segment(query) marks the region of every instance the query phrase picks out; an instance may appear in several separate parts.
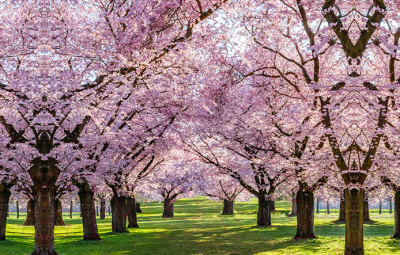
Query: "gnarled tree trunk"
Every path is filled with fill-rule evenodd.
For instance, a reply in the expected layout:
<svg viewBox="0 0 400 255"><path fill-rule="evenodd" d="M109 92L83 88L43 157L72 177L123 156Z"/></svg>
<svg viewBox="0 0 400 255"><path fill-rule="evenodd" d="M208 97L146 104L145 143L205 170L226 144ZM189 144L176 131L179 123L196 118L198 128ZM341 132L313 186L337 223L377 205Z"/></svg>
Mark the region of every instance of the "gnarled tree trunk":
<svg viewBox="0 0 400 255"><path fill-rule="evenodd" d="M105 219L105 210L106 210L105 208L106 204L105 206L105 200L103 199L101 199L100 206L100 219Z"/></svg>
<svg viewBox="0 0 400 255"><path fill-rule="evenodd" d="M128 215L128 219L129 225L128 223L128 228L137 228L139 227L137 221L137 216L136 207L135 198L129 198L131 197L127 198Z"/></svg>
<svg viewBox="0 0 400 255"><path fill-rule="evenodd" d="M267 200L266 200L264 195L261 195L258 199L258 203L259 207L257 215L257 225L260 226L270 226L271 224L271 202L273 201Z"/></svg>
<svg viewBox="0 0 400 255"><path fill-rule="evenodd" d="M364 189L345 189L345 210L346 214L345 223L345 254L358 255L364 255L363 238L363 225L364 217L363 219L364 197Z"/></svg>
<svg viewBox="0 0 400 255"><path fill-rule="evenodd" d="M54 203L54 225L59 226L65 226L65 224L62 217L62 205L60 200L58 199L56 199Z"/></svg>
<svg viewBox="0 0 400 255"><path fill-rule="evenodd" d="M6 184L4 183L0 185L0 241L6 239L5 234L6 230L7 214L8 206L9 202L9 198L11 194L9 186Z"/></svg>
<svg viewBox="0 0 400 255"><path fill-rule="evenodd" d="M140 203L136 203L136 212L138 213L142 213L142 211L140 207Z"/></svg>
<svg viewBox="0 0 400 255"><path fill-rule="evenodd" d="M164 200L164 209L163 213L162 218L170 218L174 217L173 206L173 202L170 200L166 198Z"/></svg>
<svg viewBox="0 0 400 255"><path fill-rule="evenodd" d="M288 217L292 217L297 216L297 203L295 197L292 201L292 210L290 214L289 213Z"/></svg>
<svg viewBox="0 0 400 255"><path fill-rule="evenodd" d="M82 218L84 237L83 235L83 240L101 240L101 239L98 233L98 229L96 221L95 211L94 204L94 192L86 182L82 183L84 184L77 185L79 189L78 193L80 200L80 205Z"/></svg>
<svg viewBox="0 0 400 255"><path fill-rule="evenodd" d="M233 215L233 209L234 201L229 201L231 200L224 199L224 204L223 208L222 215Z"/></svg>
<svg viewBox="0 0 400 255"><path fill-rule="evenodd" d="M317 238L314 232L314 196L313 191L309 189L307 183L299 182L299 189L297 193L296 199L297 205L297 231L294 239L304 239Z"/></svg>
<svg viewBox="0 0 400 255"><path fill-rule="evenodd" d="M114 233L125 233L127 232L126 227L126 216L127 206L126 197L122 196L118 197L113 196L111 200L112 216L112 229Z"/></svg>
<svg viewBox="0 0 400 255"><path fill-rule="evenodd" d="M399 190L395 192L394 201L394 222L395 220L394 229L394 233L392 237L390 238L396 239L400 239L400 190Z"/></svg>
<svg viewBox="0 0 400 255"><path fill-rule="evenodd" d="M35 201L35 245L33 253L30 255L55 255L57 254L55 250L54 241L54 191L53 193L54 186L52 187L42 187L37 190L37 195Z"/></svg>
<svg viewBox="0 0 400 255"><path fill-rule="evenodd" d="M27 214L25 223L22 225L27 226L34 226L35 224L35 199L30 199L27 204Z"/></svg>

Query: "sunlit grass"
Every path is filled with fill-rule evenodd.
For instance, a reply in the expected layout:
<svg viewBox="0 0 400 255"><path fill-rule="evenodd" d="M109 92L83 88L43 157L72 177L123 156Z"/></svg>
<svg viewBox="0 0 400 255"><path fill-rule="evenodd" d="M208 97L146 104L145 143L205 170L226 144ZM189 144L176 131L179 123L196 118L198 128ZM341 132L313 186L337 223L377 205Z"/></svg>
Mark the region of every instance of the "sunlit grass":
<svg viewBox="0 0 400 255"><path fill-rule="evenodd" d="M296 231L296 218L289 218L285 216L290 210L290 204L285 202L276 202L277 212L273 214L273 227L256 227L256 212L258 207L256 199L243 203L235 203L235 216L221 216L222 204L199 197L195 199L179 199L174 206L175 218L171 219L162 219L162 204L154 203L140 205L144 213L138 214L139 229L130 229L130 233L122 234L113 234L111 227L111 217L107 212L105 220L97 220L102 241L92 242L86 242L82 240L82 231L81 220L76 213L71 220L68 214L64 214L64 220L67 226L56 226L55 231L55 241L56 249L60 255L132 254L269 254L274 255L289 254L293 255L304 254L343 254L344 240L344 224L339 224L332 222L338 218L337 210L332 210L331 214L325 214L325 209L315 216L315 230L319 238L315 240L302 240L294 241L293 237ZM371 211L370 216L376 223L364 225L365 245L366 254L400 254L400 241L389 239L393 231L394 218L386 210L380 215ZM0 254L28 254L33 251L34 241L34 227L21 226L25 220L24 214L18 219L12 213L7 222L7 241L0 242Z"/></svg>

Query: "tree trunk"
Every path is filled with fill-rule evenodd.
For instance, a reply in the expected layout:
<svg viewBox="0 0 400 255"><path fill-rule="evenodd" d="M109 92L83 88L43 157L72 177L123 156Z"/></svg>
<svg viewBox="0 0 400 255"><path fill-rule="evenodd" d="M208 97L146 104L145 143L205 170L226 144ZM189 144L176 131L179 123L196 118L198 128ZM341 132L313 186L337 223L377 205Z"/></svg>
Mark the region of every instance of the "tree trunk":
<svg viewBox="0 0 400 255"><path fill-rule="evenodd" d="M73 208L73 203L71 199L70 206L70 218L72 218Z"/></svg>
<svg viewBox="0 0 400 255"><path fill-rule="evenodd" d="M394 232L393 236L390 238L396 239L400 239L400 190L399 190L395 192L394 201L394 222L395 220Z"/></svg>
<svg viewBox="0 0 400 255"><path fill-rule="evenodd" d="M17 199L16 203L17 217L18 219L19 217L19 203Z"/></svg>
<svg viewBox="0 0 400 255"><path fill-rule="evenodd" d="M316 213L319 213L319 199L317 199L317 209Z"/></svg>
<svg viewBox="0 0 400 255"><path fill-rule="evenodd" d="M11 194L9 186L3 183L4 184L0 185L0 241L5 240L6 240L5 235L6 230L7 214L7 210L9 202L9 198Z"/></svg>
<svg viewBox="0 0 400 255"><path fill-rule="evenodd" d="M364 220L364 222L371 222L369 211L369 205L368 201L364 201L363 204Z"/></svg>
<svg viewBox="0 0 400 255"><path fill-rule="evenodd" d="M136 203L136 212L138 213L142 213L142 211L140 207L140 203Z"/></svg>
<svg viewBox="0 0 400 255"><path fill-rule="evenodd" d="M163 213L162 218L170 218L174 217L173 206L173 202L168 199L164 199L164 209Z"/></svg>
<svg viewBox="0 0 400 255"><path fill-rule="evenodd" d="M113 196L111 200L112 216L112 229L114 233L125 233L127 232L126 227L126 211L127 207L126 202L126 197L122 196L118 197Z"/></svg>
<svg viewBox="0 0 400 255"><path fill-rule="evenodd" d="M267 200L265 199L264 195L263 195L258 198L258 203L259 207L257 215L257 225L260 226L270 226L271 224L271 202L273 201Z"/></svg>
<svg viewBox="0 0 400 255"><path fill-rule="evenodd" d="M106 207L105 202L105 201L103 198L100 203L100 219L105 219L105 205Z"/></svg>
<svg viewBox="0 0 400 255"><path fill-rule="evenodd" d="M111 203L108 208L108 212L110 216L111 213Z"/></svg>
<svg viewBox="0 0 400 255"><path fill-rule="evenodd" d="M56 199L54 203L54 210L55 208L54 215L54 225L57 226L65 226L65 223L63 222L62 213L62 205L60 200L58 199Z"/></svg>
<svg viewBox="0 0 400 255"><path fill-rule="evenodd" d="M128 228L137 228L139 227L137 221L137 216L136 207L135 198L127 198L128 215L128 219L129 225L128 223Z"/></svg>
<svg viewBox="0 0 400 255"><path fill-rule="evenodd" d="M224 199L224 205L222 213L222 215L231 215L235 214L233 212L233 207L234 201L230 201L226 199Z"/></svg>
<svg viewBox="0 0 400 255"><path fill-rule="evenodd" d="M393 213L392 204L392 199L389 199L389 207L390 205L389 213L392 214Z"/></svg>
<svg viewBox="0 0 400 255"><path fill-rule="evenodd" d="M340 207L339 218L337 221L341 222L345 222L346 215L345 214L345 201L341 201L340 203Z"/></svg>
<svg viewBox="0 0 400 255"><path fill-rule="evenodd" d="M99 216L98 204L96 207L96 216Z"/></svg>
<svg viewBox="0 0 400 255"><path fill-rule="evenodd" d="M96 221L94 199L94 192L86 182L82 183L84 184L79 185L79 189L78 193L80 200L80 204L84 235L82 240L101 240L101 239L98 233L98 229Z"/></svg>
<svg viewBox="0 0 400 255"><path fill-rule="evenodd" d="M287 216L289 217L293 217L297 216L297 205L296 198L293 198L292 203L292 209L291 213Z"/></svg>
<svg viewBox="0 0 400 255"><path fill-rule="evenodd" d="M345 223L345 254L358 255L364 255L363 238L363 223L364 191L363 189L358 190L356 189L345 189L345 210L346 214Z"/></svg>
<svg viewBox="0 0 400 255"><path fill-rule="evenodd" d="M379 206L379 214L381 214L382 207L382 203L380 201Z"/></svg>
<svg viewBox="0 0 400 255"><path fill-rule="evenodd" d="M30 199L27 204L27 214L25 223L22 225L27 226L34 226L35 224L35 199Z"/></svg>
<svg viewBox="0 0 400 255"><path fill-rule="evenodd" d="M54 197L53 187L43 187L38 189L37 194L35 201L35 245L33 253L30 255L56 255L54 243Z"/></svg>
<svg viewBox="0 0 400 255"><path fill-rule="evenodd" d="M317 238L314 232L314 194L309 188L307 184L303 182L299 182L299 189L297 193L296 199L297 205L297 231L294 239L304 239Z"/></svg>
<svg viewBox="0 0 400 255"><path fill-rule="evenodd" d="M275 202L273 199L271 202L271 211L275 211L276 207L275 209Z"/></svg>

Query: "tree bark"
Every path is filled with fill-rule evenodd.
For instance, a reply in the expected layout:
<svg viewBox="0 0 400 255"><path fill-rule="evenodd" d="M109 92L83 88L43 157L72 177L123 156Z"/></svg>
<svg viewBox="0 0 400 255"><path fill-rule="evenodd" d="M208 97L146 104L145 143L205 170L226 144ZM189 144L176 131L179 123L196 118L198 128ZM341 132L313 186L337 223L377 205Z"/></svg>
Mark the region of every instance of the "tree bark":
<svg viewBox="0 0 400 255"><path fill-rule="evenodd" d="M226 199L224 199L224 204L223 208L222 215L232 215L234 214L233 209L234 201L230 201Z"/></svg>
<svg viewBox="0 0 400 255"><path fill-rule="evenodd" d="M307 183L299 182L300 187L297 193L296 199L297 205L297 231L294 239L304 239L317 238L314 232L314 196L313 191L310 190Z"/></svg>
<svg viewBox="0 0 400 255"><path fill-rule="evenodd" d="M346 215L345 214L345 202L344 200L340 202L340 206L339 219L337 221L341 222L345 222Z"/></svg>
<svg viewBox="0 0 400 255"><path fill-rule="evenodd" d="M364 201L363 204L364 220L364 222L371 222L369 211L369 205L368 201Z"/></svg>
<svg viewBox="0 0 400 255"><path fill-rule="evenodd" d="M6 240L5 234L6 230L7 214L7 210L9 202L9 198L11 194L10 189L8 185L3 183L4 184L0 185L0 241L5 240Z"/></svg>
<svg viewBox="0 0 400 255"><path fill-rule="evenodd" d="M257 225L260 226L270 226L271 224L271 200L266 200L264 196L265 195L263 195L258 198L258 203L259 207L257 215Z"/></svg>
<svg viewBox="0 0 400 255"><path fill-rule="evenodd" d="M73 203L71 199L70 206L70 218L72 218L73 208Z"/></svg>
<svg viewBox="0 0 400 255"><path fill-rule="evenodd" d="M56 199L54 203L54 225L57 226L65 226L65 224L62 217L62 205L60 200L58 199Z"/></svg>
<svg viewBox="0 0 400 255"><path fill-rule="evenodd" d="M395 190L394 203L394 222L395 220L394 232L393 236L390 238L396 239L400 239L400 190L396 191Z"/></svg>
<svg viewBox="0 0 400 255"><path fill-rule="evenodd" d="M380 201L379 206L379 214L381 214L382 207L382 203Z"/></svg>
<svg viewBox="0 0 400 255"><path fill-rule="evenodd" d="M136 203L136 212L138 213L142 213L142 211L140 207L140 203Z"/></svg>
<svg viewBox="0 0 400 255"><path fill-rule="evenodd" d="M22 225L27 226L34 226L35 224L35 199L30 199L27 204L27 215L25 223Z"/></svg>
<svg viewBox="0 0 400 255"><path fill-rule="evenodd" d="M54 197L53 187L43 187L38 189L37 194L35 201L35 245L33 253L30 255L56 255L54 243Z"/></svg>
<svg viewBox="0 0 400 255"><path fill-rule="evenodd" d="M275 202L273 199L271 202L271 211L275 211L276 210L275 206Z"/></svg>
<svg viewBox="0 0 400 255"><path fill-rule="evenodd" d="M108 208L108 212L110 216L111 214L111 203Z"/></svg>
<svg viewBox="0 0 400 255"><path fill-rule="evenodd" d="M319 199L317 199L317 209L316 213L319 213Z"/></svg>
<svg viewBox="0 0 400 255"><path fill-rule="evenodd" d="M364 192L363 188L359 190L355 189L345 189L345 210L346 214L345 223L345 254L358 255L364 255L363 238L363 224Z"/></svg>
<svg viewBox="0 0 400 255"><path fill-rule="evenodd" d="M16 203L17 217L18 219L19 217L19 203L17 199Z"/></svg>
<svg viewBox="0 0 400 255"><path fill-rule="evenodd" d="M105 201L103 198L100 203L100 219L105 219L105 205L106 207L105 202Z"/></svg>
<svg viewBox="0 0 400 255"><path fill-rule="evenodd" d="M111 200L112 216L112 229L114 233L125 233L127 232L126 227L126 215L127 208L126 197L122 196L118 197L113 196Z"/></svg>
<svg viewBox="0 0 400 255"><path fill-rule="evenodd" d="M94 192L85 181L82 185L77 185L79 189L78 193L80 200L80 204L84 235L82 240L88 240L92 241L101 240L101 239L98 233L98 229L96 221L95 211L94 204Z"/></svg>
<svg viewBox="0 0 400 255"><path fill-rule="evenodd" d="M292 210L290 214L289 213L288 217L293 217L297 216L297 205L296 198L293 198L292 203Z"/></svg>
<svg viewBox="0 0 400 255"><path fill-rule="evenodd" d="M329 202L327 202L327 214L330 214Z"/></svg>
<svg viewBox="0 0 400 255"><path fill-rule="evenodd" d="M136 207L135 198L127 198L128 215L128 219L129 225L128 223L128 228L137 228L139 227L137 221L137 214Z"/></svg>
<svg viewBox="0 0 400 255"><path fill-rule="evenodd" d="M390 205L389 213L392 214L393 213L392 204L392 199L389 199L389 207Z"/></svg>
<svg viewBox="0 0 400 255"><path fill-rule="evenodd" d="M173 202L168 199L164 199L164 209L163 213L162 218L170 218L174 217L173 206Z"/></svg>

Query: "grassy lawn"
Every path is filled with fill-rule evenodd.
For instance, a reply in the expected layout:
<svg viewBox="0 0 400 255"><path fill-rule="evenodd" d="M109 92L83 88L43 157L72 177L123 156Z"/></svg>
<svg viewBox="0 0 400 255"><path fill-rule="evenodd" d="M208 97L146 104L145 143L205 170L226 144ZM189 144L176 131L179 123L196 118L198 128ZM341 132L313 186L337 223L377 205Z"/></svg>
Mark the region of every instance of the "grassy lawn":
<svg viewBox="0 0 400 255"><path fill-rule="evenodd" d="M61 255L132 254L256 254L280 255L285 254L297 255L302 254L343 254L344 244L344 224L337 224L332 221L338 218L337 210L328 215L323 212L315 215L315 230L320 239L312 240L292 240L296 230L296 218L289 218L285 216L290 210L290 204L285 202L276 202L277 212L273 214L273 226L268 228L262 227L256 227L256 212L258 208L256 199L243 203L235 203L235 216L221 216L222 204L199 197L195 199L179 199L174 206L175 218L171 219L162 219L162 203L141 204L143 213L138 214L139 229L130 229L130 233L122 234L112 234L111 229L111 217L107 212L105 221L97 219L101 240L96 242L82 242L82 233L81 220L77 214L71 220L68 214L64 214L64 220L67 226L55 227L55 244L57 252ZM389 236L393 233L394 216L386 211L380 215L371 211L370 217L378 223L364 225L365 248L366 254L400 254L400 241L391 240ZM0 254L29 254L33 251L34 241L34 227L21 226L25 220L24 214L18 220L15 215L11 215L7 222L7 240L0 243Z"/></svg>

